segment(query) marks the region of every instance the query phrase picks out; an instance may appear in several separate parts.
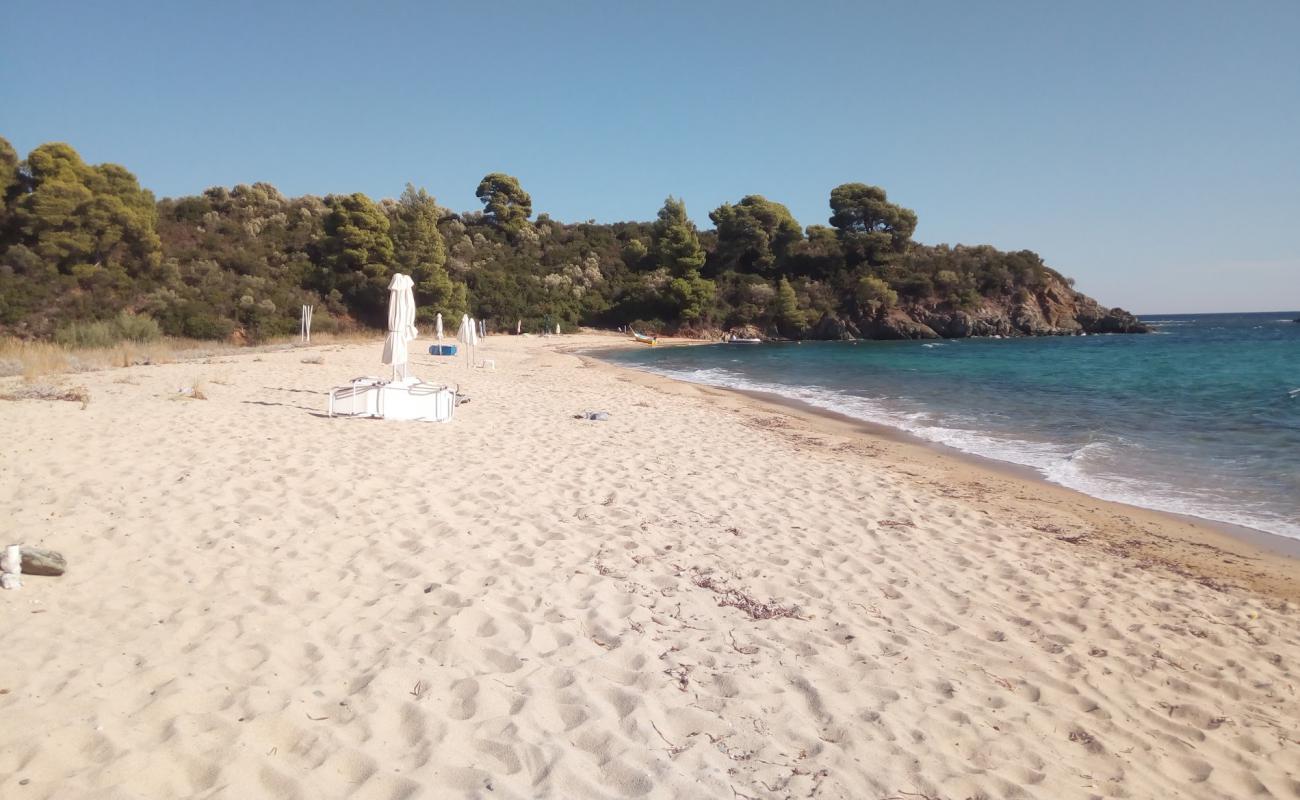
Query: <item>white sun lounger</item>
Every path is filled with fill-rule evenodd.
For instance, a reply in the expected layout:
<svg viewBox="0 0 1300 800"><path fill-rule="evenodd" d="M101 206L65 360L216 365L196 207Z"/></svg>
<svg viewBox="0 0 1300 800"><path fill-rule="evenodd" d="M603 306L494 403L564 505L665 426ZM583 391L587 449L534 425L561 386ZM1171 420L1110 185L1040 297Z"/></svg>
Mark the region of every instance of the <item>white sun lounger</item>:
<svg viewBox="0 0 1300 800"><path fill-rule="evenodd" d="M448 422L452 419L456 403L456 391L447 387L425 383L414 377L388 383L372 376L354 379L349 385L334 388L329 395L329 416L350 416L405 420Z"/></svg>

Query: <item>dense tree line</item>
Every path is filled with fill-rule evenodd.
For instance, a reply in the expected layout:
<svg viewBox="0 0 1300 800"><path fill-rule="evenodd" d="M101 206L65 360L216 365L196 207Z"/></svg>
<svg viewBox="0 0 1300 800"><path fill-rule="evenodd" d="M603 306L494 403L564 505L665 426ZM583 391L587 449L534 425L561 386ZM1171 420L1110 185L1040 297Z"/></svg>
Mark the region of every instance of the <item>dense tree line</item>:
<svg viewBox="0 0 1300 800"><path fill-rule="evenodd" d="M831 189L829 225L800 226L785 205L754 194L709 212L714 230L697 231L682 200L668 197L654 222L564 223L533 212L532 198L513 176L492 172L477 187L484 210L458 213L440 207L426 191L409 185L396 200L375 201L363 194L287 198L267 183L208 189L200 195L157 201L124 167L87 164L65 143L44 144L22 159L0 138L0 329L28 336L50 336L71 322L147 314L167 333L198 338L242 337L251 340L296 331L300 304L314 303L317 330L354 325L382 326L388 278L398 270L414 277L420 316L474 314L501 327L585 324L703 332L745 327L784 337L815 335L834 319L863 330L901 306L976 310L983 305L1023 302L1045 286L1066 283L1031 251L1003 252L987 246L924 246L913 241L917 214L891 202L882 188L851 182Z"/></svg>

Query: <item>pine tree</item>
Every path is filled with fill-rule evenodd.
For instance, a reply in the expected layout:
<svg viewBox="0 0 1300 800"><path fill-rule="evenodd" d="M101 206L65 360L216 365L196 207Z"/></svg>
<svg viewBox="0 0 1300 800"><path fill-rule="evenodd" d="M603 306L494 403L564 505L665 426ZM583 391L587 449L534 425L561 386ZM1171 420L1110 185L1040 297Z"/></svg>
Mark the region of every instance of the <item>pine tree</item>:
<svg viewBox="0 0 1300 800"><path fill-rule="evenodd" d="M659 264L676 277L688 277L692 271L697 271L705 262L705 253L700 243L696 228L687 216L684 201L669 196L659 213L654 228L655 249Z"/></svg>

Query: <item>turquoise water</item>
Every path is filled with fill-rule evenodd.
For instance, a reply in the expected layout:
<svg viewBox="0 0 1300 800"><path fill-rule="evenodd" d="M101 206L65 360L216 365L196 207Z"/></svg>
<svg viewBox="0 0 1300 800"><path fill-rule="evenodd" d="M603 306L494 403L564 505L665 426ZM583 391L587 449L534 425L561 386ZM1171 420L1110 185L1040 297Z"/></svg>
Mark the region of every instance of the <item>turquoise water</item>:
<svg viewBox="0 0 1300 800"><path fill-rule="evenodd" d="M680 379L726 387L774 392L843 414L904 429L920 437L965 451L1034 468L1049 480L1102 498L1234 524L1300 539L1300 324L1291 322L1300 312L1258 314L1153 316L1145 319L1158 330L1152 335L950 340L931 342L819 342L639 349L608 354L609 359Z"/></svg>

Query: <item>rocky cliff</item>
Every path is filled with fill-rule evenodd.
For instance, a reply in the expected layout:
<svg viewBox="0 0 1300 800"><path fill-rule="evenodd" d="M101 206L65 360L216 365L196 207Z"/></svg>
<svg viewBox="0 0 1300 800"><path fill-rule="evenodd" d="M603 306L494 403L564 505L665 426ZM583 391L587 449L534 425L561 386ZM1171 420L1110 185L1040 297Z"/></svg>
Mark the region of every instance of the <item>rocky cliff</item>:
<svg viewBox="0 0 1300 800"><path fill-rule="evenodd" d="M874 311L866 310L855 316L844 318L827 314L809 329L804 338L829 340L862 338L871 339L915 339L960 338L976 336L1046 336L1112 333L1148 333L1152 329L1131 313L1119 308L1106 309L1091 298L1074 290L1063 282L1054 279L1034 291L1022 291L1017 296L998 299L984 298L978 306L959 308L950 303L932 299Z"/></svg>

